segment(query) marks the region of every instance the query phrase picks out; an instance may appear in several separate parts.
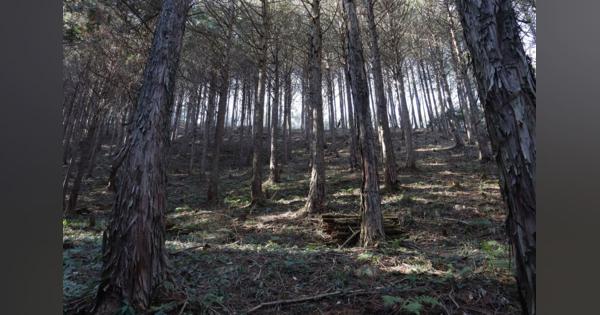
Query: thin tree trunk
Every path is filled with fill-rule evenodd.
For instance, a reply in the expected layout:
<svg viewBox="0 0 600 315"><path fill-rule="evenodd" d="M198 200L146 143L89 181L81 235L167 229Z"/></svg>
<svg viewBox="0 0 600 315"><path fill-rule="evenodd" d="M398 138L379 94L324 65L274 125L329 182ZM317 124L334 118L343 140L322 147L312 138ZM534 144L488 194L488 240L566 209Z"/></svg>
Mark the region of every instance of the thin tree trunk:
<svg viewBox="0 0 600 315"><path fill-rule="evenodd" d="M183 87L181 89L180 94L178 99L177 104L174 120L172 130L171 141L175 141L176 139L177 133L179 126L180 118L182 110L184 96L185 96Z"/></svg>
<svg viewBox="0 0 600 315"><path fill-rule="evenodd" d="M279 135L279 121L280 115L279 111L280 99L280 87L279 54L279 43L276 44L274 55L274 76L273 97L271 117L270 142L269 178L272 183L277 183L280 181L279 172L279 145L278 141Z"/></svg>
<svg viewBox="0 0 600 315"><path fill-rule="evenodd" d="M484 162L491 160L492 156L484 130L480 127L478 122L479 112L477 105L476 98L474 94L474 90L469 79L467 66L465 61L461 57L455 33L455 24L451 14L449 1L445 0L446 9L449 22L450 37L450 41L452 48L452 52L453 60L459 81L463 83L465 94L468 99L469 109L465 109L468 113L468 125L474 137L479 150L479 159Z"/></svg>
<svg viewBox="0 0 600 315"><path fill-rule="evenodd" d="M439 87L437 88L438 93L438 98L436 102L435 90L433 84L435 80L432 77L428 66L425 67L426 75L426 81L428 86L430 90L433 108L435 115L437 118L438 131L443 132L444 136L449 134L445 121L442 109L438 110L438 104L440 104L440 108L443 101L440 95L441 95Z"/></svg>
<svg viewBox="0 0 600 315"><path fill-rule="evenodd" d="M240 166L244 165L244 161L246 161L244 154L244 149L246 145L244 141L245 135L244 126L246 118L246 113L249 106L248 102L250 98L248 89L247 82L244 78L242 85L242 96L240 120L239 135L238 141L239 155L239 164Z"/></svg>
<svg viewBox="0 0 600 315"><path fill-rule="evenodd" d="M66 173L63 181L62 190L62 206L63 212L67 211L67 197L70 179L71 179L74 167L75 162L73 158L71 158L68 164Z"/></svg>
<svg viewBox="0 0 600 315"><path fill-rule="evenodd" d="M261 49L258 63L259 67L258 92L256 96L255 103L253 130L253 151L252 170L251 193L251 205L259 205L263 204L264 198L264 194L262 188L262 159L261 152L262 152L264 104L266 86L267 66L267 56L268 50L267 35L270 31L269 4L268 0L262 0L262 13L263 25L261 43Z"/></svg>
<svg viewBox="0 0 600 315"><path fill-rule="evenodd" d="M450 127L455 141L455 148L460 148L464 147L464 142L460 133L460 125L458 121L454 112L454 107L448 82L447 78L443 70L444 66L443 60L441 57L439 61L439 66L438 70L439 72L438 76L440 81L441 81L440 88L444 90L446 97L446 102L448 107L446 112L450 123ZM441 103L444 104L444 102Z"/></svg>
<svg viewBox="0 0 600 315"><path fill-rule="evenodd" d="M392 86L391 81L390 83L388 79L387 86L387 93L389 106L390 110L389 115L391 122L391 127L394 128L398 128L398 122L396 112L396 108L394 100L393 92L392 91Z"/></svg>
<svg viewBox="0 0 600 315"><path fill-rule="evenodd" d="M373 10L373 0L363 0L367 10L368 26L372 59L372 69L376 103L377 109L377 115L379 138L381 143L384 166L384 182L387 190L392 191L396 189L397 180L396 167L397 167L394 152L391 134L389 126L387 107L381 62L381 56L378 43L379 39L375 21L375 16Z"/></svg>
<svg viewBox="0 0 600 315"><path fill-rule="evenodd" d="M340 118L341 123L340 125L342 129L346 129L346 120L344 111L345 107L343 87L343 81L342 76L343 76L340 72L337 76L338 80L337 79L338 85L339 100Z"/></svg>
<svg viewBox="0 0 600 315"><path fill-rule="evenodd" d="M413 68L409 66L408 68L410 75L410 76L412 83L416 105L416 116L418 119L418 124L419 128L423 128L424 126L423 119L421 113L421 105L419 96L416 84Z"/></svg>
<svg viewBox="0 0 600 315"><path fill-rule="evenodd" d="M74 214L77 203L82 181L84 177L84 175L88 168L91 157L91 151L93 150L94 140L97 135L96 131L99 121L99 117L100 113L99 109L99 105L95 105L96 109L94 109L89 126L88 125L86 136L79 142L79 152L80 152L75 175L69 197L68 205L66 210L68 214Z"/></svg>
<svg viewBox="0 0 600 315"><path fill-rule="evenodd" d="M322 62L322 37L320 21L320 0L312 0L311 5L310 20L311 18L310 44L308 60L309 64L309 107L312 114L313 135L311 150L312 156L311 177L308 196L304 209L305 212L310 214L322 212L325 208L325 184L324 145L324 132L323 111L322 88L322 74L321 70Z"/></svg>
<svg viewBox="0 0 600 315"><path fill-rule="evenodd" d="M195 151L198 131L199 127L197 124L199 118L198 118L201 112L202 94L204 89L202 84L197 90L196 99L193 106L190 111L187 112L190 114L191 137L190 138L190 158L188 166L188 174L192 174L193 166L196 155Z"/></svg>
<svg viewBox="0 0 600 315"><path fill-rule="evenodd" d="M202 143L200 161L200 176L202 177L205 175L207 155L210 142L210 138L211 130L214 129L214 123L213 121L215 113L217 100L216 100L218 88L218 83L217 75L213 72L210 84L208 99L207 98L206 115L204 121L204 130L202 134Z"/></svg>
<svg viewBox="0 0 600 315"><path fill-rule="evenodd" d="M289 157L289 143L291 139L291 132L292 128L291 123L291 115L292 93L293 93L292 86L292 73L291 69L288 69L284 79L284 121L283 144L283 158L282 163L287 164Z"/></svg>
<svg viewBox="0 0 600 315"><path fill-rule="evenodd" d="M354 109L352 97L351 82L349 68L346 64L344 67L344 72L346 92L346 97L348 109L348 120L350 127L350 132L349 136L350 140L350 165L351 169L355 169L359 167L357 155L357 136L355 120L356 114ZM347 64L347 53L345 57Z"/></svg>
<svg viewBox="0 0 600 315"><path fill-rule="evenodd" d="M225 122L229 90L230 62L230 50L233 31L233 25L235 17L235 1L232 1L228 12L229 16L227 30L227 37L222 60L219 97L218 109L216 123L215 137L213 151L212 160L207 188L207 203L213 205L217 204L219 200L219 167L221 156L220 156L225 130Z"/></svg>
<svg viewBox="0 0 600 315"><path fill-rule="evenodd" d="M406 97L404 81L404 77L402 65L401 61L397 64L396 73L396 79L399 84L400 100L400 107L401 125L403 130L406 148L406 158L405 167L411 169L416 169L416 161L413 138L412 128L411 128Z"/></svg>
<svg viewBox="0 0 600 315"><path fill-rule="evenodd" d="M419 63L417 65L417 72L422 90L423 92L426 105L427 112L429 117L429 126L432 132L434 131L434 125L433 123L435 119L432 108L434 106L430 97L429 90L425 78L425 74L423 68L423 61L419 59Z"/></svg>
<svg viewBox="0 0 600 315"><path fill-rule="evenodd" d="M93 176L93 172L95 165L96 158L98 154L99 151L101 151L102 144L102 140L103 136L102 133L105 128L104 124L101 124L99 129L97 129L96 134L93 139L92 151L90 155L90 160L89 160L86 172L86 178L92 178Z"/></svg>
<svg viewBox="0 0 600 315"><path fill-rule="evenodd" d="M239 80L236 80L236 82L234 86L234 96L232 104L231 117L230 125L231 133L234 133L238 116L237 118L237 107L239 91ZM228 141L232 142L231 137L230 137Z"/></svg>
<svg viewBox="0 0 600 315"><path fill-rule="evenodd" d="M334 94L332 74L329 64L327 62L326 67L326 83L327 95L329 115L329 129L331 137L332 144L332 148L335 148L336 132L336 119L334 105Z"/></svg>

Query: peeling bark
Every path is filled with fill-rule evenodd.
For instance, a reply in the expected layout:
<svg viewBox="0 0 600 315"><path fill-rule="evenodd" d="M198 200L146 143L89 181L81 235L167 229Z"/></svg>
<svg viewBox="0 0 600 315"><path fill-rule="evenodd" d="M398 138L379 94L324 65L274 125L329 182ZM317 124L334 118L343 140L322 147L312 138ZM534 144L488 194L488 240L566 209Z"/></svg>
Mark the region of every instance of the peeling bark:
<svg viewBox="0 0 600 315"><path fill-rule="evenodd" d="M95 314L114 314L123 303L127 303L141 313L148 310L153 295L163 282L167 265L167 257L164 243L166 199L166 147L169 137L169 112L172 105L175 76L178 65L186 14L189 8L191 0L165 0L157 24L151 49L145 69L134 120L123 163L118 172L119 183L109 223L103 237L103 268L94 310Z"/></svg>
<svg viewBox="0 0 600 315"><path fill-rule="evenodd" d="M382 222L383 218L380 205L380 200L373 127L371 123L371 117L369 109L369 93L361 40L358 19L354 0L341 0L346 22L347 46L348 61L352 86L352 91L356 114L362 165L361 205L360 209L361 221L360 244L365 247L375 245L385 239L385 235Z"/></svg>
<svg viewBox="0 0 600 315"><path fill-rule="evenodd" d="M507 228L514 252L516 265L516 276L523 307L523 312L527 314L536 314L536 194L535 190L536 162L535 128L536 124L536 80L534 71L524 51L519 34L519 28L511 2L506 0L475 1L469 0L458 0L457 4L460 15L466 41L473 60L473 66L484 108L489 133L500 173L500 184L503 197L508 207Z"/></svg>

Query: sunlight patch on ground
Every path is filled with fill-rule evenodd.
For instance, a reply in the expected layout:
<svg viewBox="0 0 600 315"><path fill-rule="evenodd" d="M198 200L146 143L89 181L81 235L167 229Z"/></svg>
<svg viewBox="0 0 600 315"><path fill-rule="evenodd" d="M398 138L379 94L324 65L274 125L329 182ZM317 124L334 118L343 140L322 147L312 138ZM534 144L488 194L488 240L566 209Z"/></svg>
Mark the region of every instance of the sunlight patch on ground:
<svg viewBox="0 0 600 315"><path fill-rule="evenodd" d="M294 219L295 219L297 215L297 212L293 211L284 212L284 213L269 215L265 215L257 216L256 219L261 222L263 223L267 223L272 222L278 220L282 220L289 219L287 220Z"/></svg>

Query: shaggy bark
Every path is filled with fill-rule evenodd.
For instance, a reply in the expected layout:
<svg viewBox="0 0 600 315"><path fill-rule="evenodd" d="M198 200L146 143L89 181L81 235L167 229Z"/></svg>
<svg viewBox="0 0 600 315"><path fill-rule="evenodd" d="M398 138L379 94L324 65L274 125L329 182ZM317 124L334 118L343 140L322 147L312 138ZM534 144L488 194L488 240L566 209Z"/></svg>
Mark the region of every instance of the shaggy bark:
<svg viewBox="0 0 600 315"><path fill-rule="evenodd" d="M505 0L481 1L461 0L457 1L465 36L473 61L473 66L484 108L489 132L500 174L501 191L508 207L507 228L514 251L516 264L516 276L523 306L523 311L528 314L536 314L536 202L535 182L536 174L536 153L535 138L536 116L536 80L534 71L524 51L519 34L519 27L510 1Z"/></svg>
<svg viewBox="0 0 600 315"><path fill-rule="evenodd" d="M123 163L118 171L118 181L116 197L108 226L103 237L103 264L94 313L99 314L114 314L123 302L127 303L141 313L146 312L150 306L151 298L160 286L165 276L167 257L164 243L166 199L166 165L165 153L169 135L169 115L172 104L176 70L178 66L182 39L185 26L185 19L191 0L165 0L156 26L152 46L145 69L134 120Z"/></svg>
<svg viewBox="0 0 600 315"><path fill-rule="evenodd" d="M369 98L367 76L365 72L363 52L360 36L359 24L354 0L341 0L345 18L347 41L347 49L349 69L356 114L362 163L361 208L360 206L361 220L360 245L365 246L372 246L385 239L385 235L382 222L383 218L380 206L380 200L377 170L377 163L375 150L373 129L369 109Z"/></svg>
<svg viewBox="0 0 600 315"><path fill-rule="evenodd" d="M324 149L324 131L323 112L322 89L322 74L321 70L322 60L322 37L320 21L320 0L312 0L309 17L311 20L310 45L309 52L309 93L308 97L310 112L312 112L312 122L313 128L311 148L312 158L311 177L309 191L304 211L311 214L324 211L325 205L325 180Z"/></svg>

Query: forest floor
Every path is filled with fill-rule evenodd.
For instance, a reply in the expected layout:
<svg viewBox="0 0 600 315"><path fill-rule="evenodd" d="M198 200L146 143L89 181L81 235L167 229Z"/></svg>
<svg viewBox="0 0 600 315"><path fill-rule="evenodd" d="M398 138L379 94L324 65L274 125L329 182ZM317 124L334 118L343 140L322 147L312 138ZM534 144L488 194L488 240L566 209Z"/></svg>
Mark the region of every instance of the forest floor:
<svg viewBox="0 0 600 315"><path fill-rule="evenodd" d="M206 182L198 173L186 174L190 156L172 154L168 178L169 209L166 241L171 268L165 291L173 293L156 298L154 314L225 314L229 313L286 314L518 314L520 309L504 227L505 208L501 199L494 163L483 164L478 161L476 148L472 146L459 150L452 149L452 141L437 137L429 131L419 130L415 135L418 171L399 170L399 184L396 192L381 191L383 215L400 217L402 233L375 248L342 247L325 232L319 218L297 217L296 213L303 207L309 184L308 154L300 133L293 133L291 160L282 167L281 183L265 183L264 188L269 199L266 206L248 210L251 167L238 167L239 154L235 147L237 140L225 146L221 174L222 206L210 208L205 205ZM86 180L77 215L63 219L63 288L65 311L75 313L76 307L89 305L98 284L100 274L102 233L109 217L113 195L105 189L109 165L108 148L104 147L93 177ZM327 213L358 214L361 173L349 168L347 149L332 152L332 147L347 147L339 134L334 146L329 136L326 154L327 180ZM403 142L398 134L393 137L399 165L405 155Z"/></svg>

